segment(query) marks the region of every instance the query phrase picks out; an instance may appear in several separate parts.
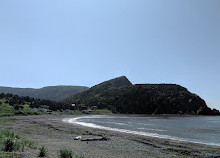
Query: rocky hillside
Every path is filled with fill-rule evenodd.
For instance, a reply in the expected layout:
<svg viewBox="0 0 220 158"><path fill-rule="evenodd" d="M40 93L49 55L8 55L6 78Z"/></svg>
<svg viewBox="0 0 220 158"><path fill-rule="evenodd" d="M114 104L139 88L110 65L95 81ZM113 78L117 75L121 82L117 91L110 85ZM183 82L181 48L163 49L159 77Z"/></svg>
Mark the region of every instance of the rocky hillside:
<svg viewBox="0 0 220 158"><path fill-rule="evenodd" d="M78 93L89 89L88 87L82 86L47 86L49 87L44 87L39 89L27 88L18 88L4 87L0 87L0 93L4 93L6 94L8 93L21 96L27 96L35 98L52 100L55 101L61 101L64 99L74 95Z"/></svg>
<svg viewBox="0 0 220 158"><path fill-rule="evenodd" d="M190 92L185 88L179 85L173 84L140 84L132 85L130 81L124 76L101 83L93 87L86 91L77 94L72 97L65 100L66 104L75 103L78 107L83 106L97 106L100 108L107 108L113 111L113 112L135 114L180 114L211 115L215 115L219 114L219 110L212 110L208 108L204 100L198 96Z"/></svg>
<svg viewBox="0 0 220 158"><path fill-rule="evenodd" d="M103 93L107 93L108 91L117 89L123 87L129 86L133 84L124 76L122 76L111 80L106 81L94 86L87 90L83 92L77 94L64 100L64 102L70 103L75 102L79 103L83 105L87 105L87 101L99 98L99 96L103 94ZM88 104L89 106L89 103Z"/></svg>

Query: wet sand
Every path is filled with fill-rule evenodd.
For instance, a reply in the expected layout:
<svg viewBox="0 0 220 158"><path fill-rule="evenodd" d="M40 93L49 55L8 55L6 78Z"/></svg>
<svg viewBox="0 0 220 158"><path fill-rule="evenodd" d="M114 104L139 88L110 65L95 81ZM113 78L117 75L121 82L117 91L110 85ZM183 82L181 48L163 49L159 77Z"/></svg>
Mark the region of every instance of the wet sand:
<svg viewBox="0 0 220 158"><path fill-rule="evenodd" d="M35 116L27 116L1 117L0 119L10 119L15 120L0 124L0 128L6 128L10 127L20 134L23 138L27 138L38 142L39 146L44 145L48 148L48 157L53 158L58 157L58 150L64 147L73 149L77 154L82 155L86 158L131 158L156 157L160 158L181 157L198 157L205 158L216 157L214 158L220 157L220 147L184 142L176 141L165 139L155 138L124 133L104 130L85 127L77 125L66 123L61 120L64 118L68 118L79 117L79 115L42 115L38 116L34 115ZM76 136L91 137L98 136L102 136L108 140L89 141L73 140ZM21 153L25 157L32 158L37 156L38 151L35 150L28 149Z"/></svg>

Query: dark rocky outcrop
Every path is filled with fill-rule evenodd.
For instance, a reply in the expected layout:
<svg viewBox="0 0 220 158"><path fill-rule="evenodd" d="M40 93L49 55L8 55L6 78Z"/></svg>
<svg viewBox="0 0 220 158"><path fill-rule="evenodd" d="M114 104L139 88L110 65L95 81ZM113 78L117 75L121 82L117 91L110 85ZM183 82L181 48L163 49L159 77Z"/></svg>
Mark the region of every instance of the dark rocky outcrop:
<svg viewBox="0 0 220 158"><path fill-rule="evenodd" d="M220 115L220 114L219 110L215 109L212 109L206 106L205 108L204 108L200 111L199 111L198 115Z"/></svg>
<svg viewBox="0 0 220 158"><path fill-rule="evenodd" d="M205 115L217 115L219 114L218 110L212 110L208 108L204 100L198 96L190 92L185 88L179 85L173 84L140 84L132 85L130 81L124 76L101 83L93 87L86 91L77 94L72 97L65 100L67 104L75 103L78 106L97 106L100 108L107 108L113 111L113 112L135 114L182 114Z"/></svg>

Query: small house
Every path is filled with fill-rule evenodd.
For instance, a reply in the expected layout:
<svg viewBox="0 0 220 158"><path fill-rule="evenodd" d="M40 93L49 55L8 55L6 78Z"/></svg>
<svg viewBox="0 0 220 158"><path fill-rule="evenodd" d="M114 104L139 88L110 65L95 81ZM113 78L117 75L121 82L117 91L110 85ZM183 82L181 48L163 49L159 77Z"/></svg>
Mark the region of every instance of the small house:
<svg viewBox="0 0 220 158"><path fill-rule="evenodd" d="M98 110L98 107L96 106L91 106L91 110Z"/></svg>

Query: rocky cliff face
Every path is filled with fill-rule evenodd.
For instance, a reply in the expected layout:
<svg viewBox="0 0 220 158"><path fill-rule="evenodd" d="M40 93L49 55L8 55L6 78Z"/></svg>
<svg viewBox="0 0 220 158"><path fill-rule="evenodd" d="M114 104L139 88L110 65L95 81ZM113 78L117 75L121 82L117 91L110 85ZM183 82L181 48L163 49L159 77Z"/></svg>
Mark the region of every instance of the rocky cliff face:
<svg viewBox="0 0 220 158"><path fill-rule="evenodd" d="M190 92L185 88L179 85L173 84L142 84L132 85L128 79L124 76L111 80L107 81L93 87L86 91L79 93L65 101L70 104L75 103L79 106L97 106L100 108L106 108L110 109L115 112L121 113L138 114L183 114L206 115L210 115L219 114L219 112L211 109L207 107L205 101L198 96Z"/></svg>

